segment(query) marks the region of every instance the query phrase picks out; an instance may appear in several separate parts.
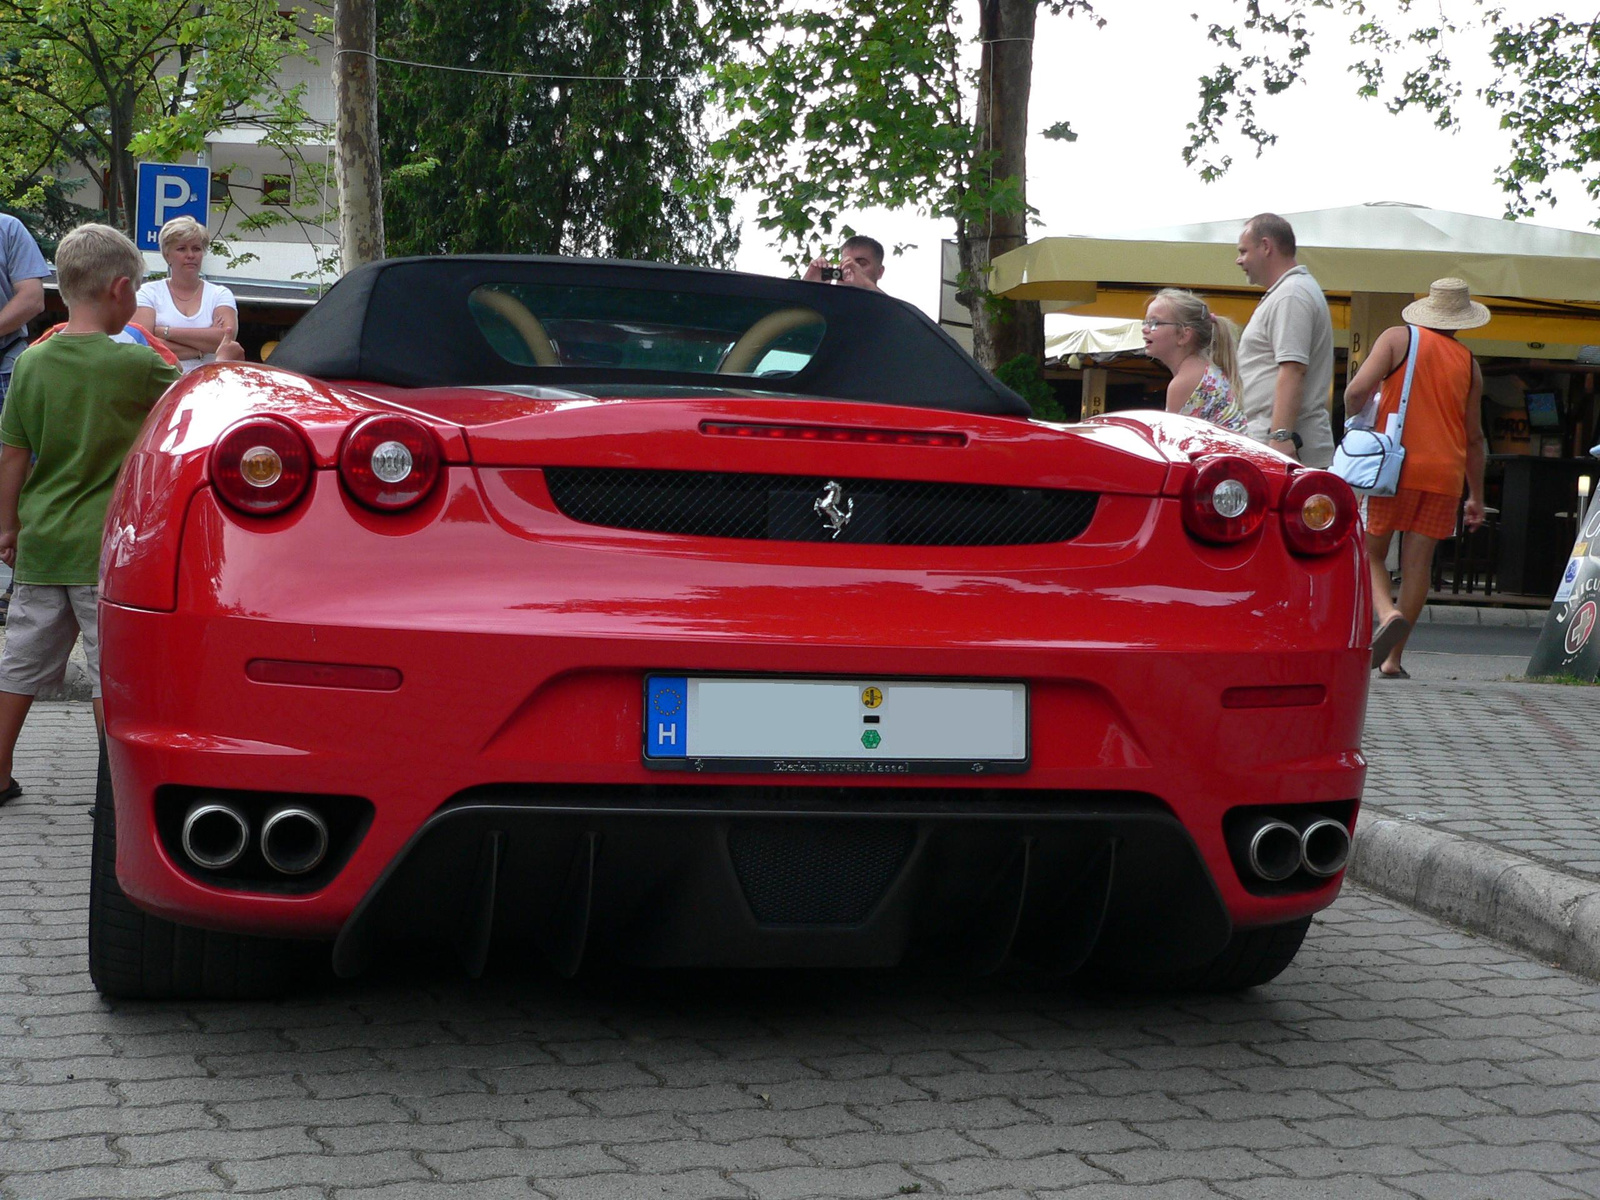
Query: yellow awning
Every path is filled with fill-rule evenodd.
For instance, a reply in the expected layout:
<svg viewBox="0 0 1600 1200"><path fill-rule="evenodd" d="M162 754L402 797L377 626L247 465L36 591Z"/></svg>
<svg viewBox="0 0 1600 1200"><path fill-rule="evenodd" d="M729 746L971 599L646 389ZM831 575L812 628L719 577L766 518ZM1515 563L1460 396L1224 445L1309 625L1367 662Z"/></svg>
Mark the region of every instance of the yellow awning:
<svg viewBox="0 0 1600 1200"><path fill-rule="evenodd" d="M1489 325L1463 335L1482 354L1570 359L1600 343L1600 235L1408 206L1380 203L1286 215L1299 241L1298 257L1328 294L1336 327L1345 327L1351 292L1423 295L1434 278L1459 276L1495 316ZM1000 256L992 263L991 288L1009 298L1065 302L1073 313L1103 317L1140 317L1151 292L1162 286L1184 286L1216 296L1218 311L1246 320L1261 292L1249 286L1234 260L1243 219L1151 230L1112 237L1051 237Z"/></svg>

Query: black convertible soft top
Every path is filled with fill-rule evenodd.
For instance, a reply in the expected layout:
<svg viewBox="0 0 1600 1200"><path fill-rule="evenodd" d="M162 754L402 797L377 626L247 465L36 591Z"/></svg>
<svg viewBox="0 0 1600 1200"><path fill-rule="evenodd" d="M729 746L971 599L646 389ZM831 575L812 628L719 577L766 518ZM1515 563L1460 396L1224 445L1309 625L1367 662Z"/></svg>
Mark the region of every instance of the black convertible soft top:
<svg viewBox="0 0 1600 1200"><path fill-rule="evenodd" d="M270 362L314 377L408 386L637 384L702 388L721 384L979 414L1031 416L1027 401L985 371L947 334L916 308L887 296L858 289L710 269L635 262L527 256L440 256L383 260L363 266L343 277L282 340ZM538 366L514 361L497 350L474 315L468 298L482 287L673 292L680 307L683 297L705 296L707 308L742 301L813 310L825 320L825 333L803 366L777 381L690 371L592 365Z"/></svg>

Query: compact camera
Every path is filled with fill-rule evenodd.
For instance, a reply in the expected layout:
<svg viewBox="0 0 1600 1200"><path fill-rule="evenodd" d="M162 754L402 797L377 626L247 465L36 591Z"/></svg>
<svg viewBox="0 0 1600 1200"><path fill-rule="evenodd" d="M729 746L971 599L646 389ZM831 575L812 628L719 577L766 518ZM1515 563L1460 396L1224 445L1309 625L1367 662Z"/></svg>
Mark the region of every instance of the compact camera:
<svg viewBox="0 0 1600 1200"><path fill-rule="evenodd" d="M842 268L837 266L824 266L821 270L821 280L825 282L841 281L843 276Z"/></svg>

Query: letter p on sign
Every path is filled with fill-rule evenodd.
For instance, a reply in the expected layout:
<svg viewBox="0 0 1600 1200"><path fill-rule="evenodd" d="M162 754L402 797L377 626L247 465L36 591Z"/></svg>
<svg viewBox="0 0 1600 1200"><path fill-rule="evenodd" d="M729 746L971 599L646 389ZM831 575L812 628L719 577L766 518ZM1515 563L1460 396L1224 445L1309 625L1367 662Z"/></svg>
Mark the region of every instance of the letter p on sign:
<svg viewBox="0 0 1600 1200"><path fill-rule="evenodd" d="M166 175L157 175L156 187L155 223L158 227L168 220L168 211L180 210L173 215L178 215L191 199L191 190L188 182L181 177Z"/></svg>
<svg viewBox="0 0 1600 1200"><path fill-rule="evenodd" d="M167 222L179 216L191 216L203 226L208 224L210 187L210 167L184 164L139 163L136 220L136 243L141 250L159 250L159 230Z"/></svg>

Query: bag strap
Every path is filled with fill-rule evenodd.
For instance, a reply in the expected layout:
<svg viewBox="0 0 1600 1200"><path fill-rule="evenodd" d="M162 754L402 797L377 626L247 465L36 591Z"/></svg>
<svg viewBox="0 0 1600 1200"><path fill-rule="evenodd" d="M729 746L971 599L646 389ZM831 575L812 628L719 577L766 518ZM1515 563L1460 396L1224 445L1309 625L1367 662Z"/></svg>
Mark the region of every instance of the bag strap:
<svg viewBox="0 0 1600 1200"><path fill-rule="evenodd" d="M1397 441L1403 441L1403 429L1416 363L1420 341L1420 329L1414 325L1408 325L1410 341L1406 368L1397 415L1398 419L1395 436Z"/></svg>

